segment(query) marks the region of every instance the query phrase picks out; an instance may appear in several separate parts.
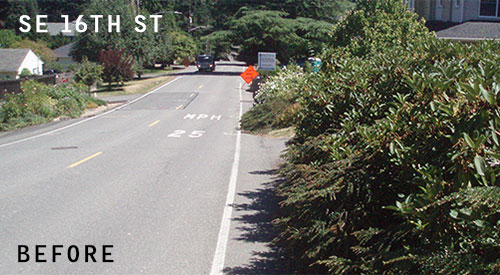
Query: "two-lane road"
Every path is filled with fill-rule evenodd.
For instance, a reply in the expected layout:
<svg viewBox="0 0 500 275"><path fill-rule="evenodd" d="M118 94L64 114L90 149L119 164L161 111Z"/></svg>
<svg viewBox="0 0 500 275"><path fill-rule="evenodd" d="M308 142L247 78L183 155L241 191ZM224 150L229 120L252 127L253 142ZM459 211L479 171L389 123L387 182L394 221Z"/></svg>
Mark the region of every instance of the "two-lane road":
<svg viewBox="0 0 500 275"><path fill-rule="evenodd" d="M214 74L198 74L188 70L166 85L119 109L87 120L75 120L13 133L0 138L0 265L0 274L24 273L81 273L208 274L211 270L218 271L234 255L242 253L247 256L238 257L237 264L246 264L239 259L250 259L252 251L237 251L239 246L231 237L230 227L231 209L226 203L235 194L238 201L237 176L248 181L245 171L255 168L270 169L283 145L283 140L265 140L248 136L248 141L237 131L242 108L248 108L251 97L242 91L242 81L239 75L245 67L228 64L219 66ZM97 263L85 263L84 245L95 245ZM31 258L27 263L18 263L18 245L28 245ZM80 247L80 259L72 264L67 257L67 249L71 244ZM35 245L47 245L41 251L46 262L34 263ZM112 263L102 262L102 245L110 245ZM63 245L56 262L52 263L53 245ZM250 145L250 151L261 156L241 156L241 151L247 151Z"/></svg>

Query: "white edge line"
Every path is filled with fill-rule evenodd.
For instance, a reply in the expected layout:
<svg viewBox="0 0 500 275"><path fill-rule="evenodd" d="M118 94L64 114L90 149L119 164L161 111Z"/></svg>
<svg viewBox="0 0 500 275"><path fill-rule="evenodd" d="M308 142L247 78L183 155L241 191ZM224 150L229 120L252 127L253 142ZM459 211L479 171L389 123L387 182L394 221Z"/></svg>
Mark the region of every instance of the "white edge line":
<svg viewBox="0 0 500 275"><path fill-rule="evenodd" d="M234 158L231 173L227 196L222 219L216 248L210 274L212 275L219 274L223 274L223 270L224 266L227 243L228 242L230 229L232 212L236 189L237 179L239 166L241 142L241 137L240 122L239 124L237 134ZM240 101L239 122L241 119L243 110L242 95L242 85L240 81L239 91Z"/></svg>
<svg viewBox="0 0 500 275"><path fill-rule="evenodd" d="M0 145L0 149L1 148L17 144L38 138L56 133L73 127L84 123L98 118L114 112L134 103L165 87L179 79L183 77L180 76L149 92L125 104L111 110L95 116L85 119L63 127L44 133L33 136L18 140L3 144Z"/></svg>

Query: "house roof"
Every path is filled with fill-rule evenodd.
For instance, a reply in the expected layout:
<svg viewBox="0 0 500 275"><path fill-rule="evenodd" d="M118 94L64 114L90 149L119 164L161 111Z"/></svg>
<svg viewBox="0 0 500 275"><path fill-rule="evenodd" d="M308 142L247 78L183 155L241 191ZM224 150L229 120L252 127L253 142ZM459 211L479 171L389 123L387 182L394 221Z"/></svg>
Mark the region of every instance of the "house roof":
<svg viewBox="0 0 500 275"><path fill-rule="evenodd" d="M70 52L75 43L73 42L74 43L70 43L59 48L53 50L53 53L59 58L65 58L70 57Z"/></svg>
<svg viewBox="0 0 500 275"><path fill-rule="evenodd" d="M50 23L46 23L48 32L51 36L55 36L61 33L65 36L75 36L75 24L74 22L70 22L68 28L71 32L67 33L66 32L62 32L65 28L65 23L60 23L52 22Z"/></svg>
<svg viewBox="0 0 500 275"><path fill-rule="evenodd" d="M476 22L471 21L456 25L440 31L436 32L437 38L456 40L468 40L472 41L477 40L484 40L491 39L500 40L500 22Z"/></svg>
<svg viewBox="0 0 500 275"><path fill-rule="evenodd" d="M0 72L17 72L19 68L22 64L30 49L0 49Z"/></svg>

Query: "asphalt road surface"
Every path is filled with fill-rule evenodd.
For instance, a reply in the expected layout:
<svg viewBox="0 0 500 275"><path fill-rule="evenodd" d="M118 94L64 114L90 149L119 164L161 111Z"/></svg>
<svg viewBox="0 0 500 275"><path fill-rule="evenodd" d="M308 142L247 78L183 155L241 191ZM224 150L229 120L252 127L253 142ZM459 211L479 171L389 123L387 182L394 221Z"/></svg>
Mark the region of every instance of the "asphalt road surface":
<svg viewBox="0 0 500 275"><path fill-rule="evenodd" d="M262 273L279 271L265 266L268 259L262 258L271 253L265 231L269 228L269 210L266 206L273 177L272 170L277 166L280 152L284 149L284 140L240 134L238 126L240 114L251 107L252 97L246 92L239 74L246 68L235 64L219 64L215 73L196 73L193 68L178 74L173 81L119 109L87 119L78 119L38 126L0 135L0 274L35 273L40 274L177 274ZM18 262L19 245L26 245L29 251L21 256L21 261L30 256L29 262ZM77 261L72 263L68 257L68 249L71 245L70 258L75 261L77 247L79 253ZM56 248L55 263L53 250L55 245L63 245ZM35 262L37 256L48 262ZM103 263L103 256L112 261ZM35 245L40 245L38 255Z"/></svg>

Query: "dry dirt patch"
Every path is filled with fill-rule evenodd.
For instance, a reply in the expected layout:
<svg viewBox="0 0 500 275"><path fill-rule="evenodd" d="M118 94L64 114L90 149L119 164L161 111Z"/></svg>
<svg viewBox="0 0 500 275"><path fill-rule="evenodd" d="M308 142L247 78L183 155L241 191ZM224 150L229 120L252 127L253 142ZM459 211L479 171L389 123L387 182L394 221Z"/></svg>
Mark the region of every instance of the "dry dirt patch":
<svg viewBox="0 0 500 275"><path fill-rule="evenodd" d="M106 97L116 95L142 94L148 92L153 89L160 86L174 78L173 76L162 76L160 77L148 78L126 82L124 86L120 87L118 90L107 92L108 91L99 92L99 97Z"/></svg>

